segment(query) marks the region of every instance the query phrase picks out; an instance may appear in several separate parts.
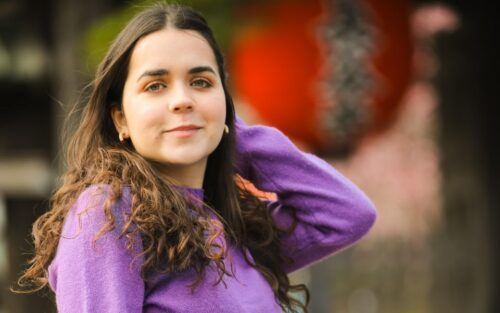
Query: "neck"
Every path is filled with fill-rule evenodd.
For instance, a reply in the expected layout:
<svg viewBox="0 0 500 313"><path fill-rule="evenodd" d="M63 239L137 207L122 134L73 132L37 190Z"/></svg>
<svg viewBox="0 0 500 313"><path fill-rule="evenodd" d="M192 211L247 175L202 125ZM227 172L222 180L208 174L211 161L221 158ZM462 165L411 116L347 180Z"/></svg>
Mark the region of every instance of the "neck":
<svg viewBox="0 0 500 313"><path fill-rule="evenodd" d="M169 165L161 164L159 170L161 175L165 178L172 182L175 186L194 189L203 189L203 183L204 175L206 167L206 159L203 160L195 164L181 165L176 164L174 165Z"/></svg>

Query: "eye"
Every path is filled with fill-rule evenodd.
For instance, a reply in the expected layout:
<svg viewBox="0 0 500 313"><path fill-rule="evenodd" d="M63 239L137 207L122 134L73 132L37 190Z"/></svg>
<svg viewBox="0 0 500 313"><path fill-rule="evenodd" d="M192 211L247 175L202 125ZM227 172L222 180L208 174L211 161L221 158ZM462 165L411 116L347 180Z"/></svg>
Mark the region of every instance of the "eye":
<svg viewBox="0 0 500 313"><path fill-rule="evenodd" d="M149 85L145 88L146 91L157 92L163 88L165 88L165 85L162 83L156 82Z"/></svg>
<svg viewBox="0 0 500 313"><path fill-rule="evenodd" d="M198 87L207 88L211 87L213 85L210 82L204 79L195 79L192 84Z"/></svg>

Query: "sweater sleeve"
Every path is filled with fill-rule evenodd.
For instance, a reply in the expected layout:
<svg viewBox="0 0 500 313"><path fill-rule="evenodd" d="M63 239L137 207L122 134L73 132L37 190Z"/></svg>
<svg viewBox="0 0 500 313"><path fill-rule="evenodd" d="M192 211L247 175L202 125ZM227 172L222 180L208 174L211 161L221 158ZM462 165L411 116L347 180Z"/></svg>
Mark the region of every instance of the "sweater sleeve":
<svg viewBox="0 0 500 313"><path fill-rule="evenodd" d="M236 143L237 149L236 172L251 182L260 190L277 193L277 201L267 201L273 219L280 228L288 227L292 221L290 208L296 208L297 224L295 230L290 234L282 237L282 250L285 255L294 259L291 265L283 264L285 272L289 273L317 262L334 253L353 244L366 234L373 225L377 215L375 206L359 188L329 164L315 155L301 151L277 128L262 125L248 126L236 115Z"/></svg>
<svg viewBox="0 0 500 313"><path fill-rule="evenodd" d="M134 255L126 249L126 237L118 238L124 220L121 214L130 208L128 197L124 196L112 206L112 211L115 218L115 228L98 239L93 246L92 241L95 234L99 231L106 221L103 205L106 198L106 192L98 191L94 185L83 191L69 212L64 225L55 260L49 272L55 273L51 284L56 294L56 304L59 313L102 312L115 313L130 312L142 312L145 285L140 275L140 258L131 263ZM135 251L140 248L136 244Z"/></svg>

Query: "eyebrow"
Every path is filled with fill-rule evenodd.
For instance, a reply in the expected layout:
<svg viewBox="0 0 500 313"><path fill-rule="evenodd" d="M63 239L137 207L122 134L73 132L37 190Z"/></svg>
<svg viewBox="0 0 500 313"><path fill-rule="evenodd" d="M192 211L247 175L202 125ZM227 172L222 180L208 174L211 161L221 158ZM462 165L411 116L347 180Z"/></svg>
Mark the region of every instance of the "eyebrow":
<svg viewBox="0 0 500 313"><path fill-rule="evenodd" d="M137 80L138 81L143 77L157 77L164 76L169 74L169 71L166 69L155 69L153 70L148 70L141 74ZM188 74L195 74L205 72L210 72L216 75L216 72L209 66L198 66L191 68L188 72Z"/></svg>

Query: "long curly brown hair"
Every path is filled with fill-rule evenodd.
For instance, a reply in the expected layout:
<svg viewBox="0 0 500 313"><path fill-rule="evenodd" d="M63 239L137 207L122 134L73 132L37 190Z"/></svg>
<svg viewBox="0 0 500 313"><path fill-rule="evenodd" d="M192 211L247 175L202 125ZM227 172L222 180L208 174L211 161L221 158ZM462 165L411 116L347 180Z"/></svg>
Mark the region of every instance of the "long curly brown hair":
<svg viewBox="0 0 500 313"><path fill-rule="evenodd" d="M121 236L127 236L127 249L134 247L134 238L141 238L143 249L138 256L145 258L141 268L141 277L146 281L151 270L166 274L191 268L196 270L196 279L191 288L195 288L203 280L206 265L212 261L216 263L220 282L225 274L231 275L225 270L223 260L224 251L215 254L212 249L216 237L223 231L227 239L239 248L248 247L256 263L252 263L243 252L247 263L261 272L269 283L283 310L294 312L299 307L306 312L309 301L309 291L304 284L292 285L282 266L293 261L281 253L281 236L292 232L296 223L295 211L291 210L295 222L287 229L280 229L274 222L264 201L243 186L235 168L235 112L232 99L227 89L225 66L222 53L205 19L197 12L186 6L159 3L137 14L123 29L112 44L98 68L94 80L86 87L89 93L85 100L73 108L71 115L81 111L76 129L70 131L70 123L66 124L67 143L65 152L66 172L60 178L59 187L52 195L50 201L51 209L38 218L33 225L34 256L29 260L27 268L16 283L24 289L10 289L17 293L29 293L41 290L48 284L48 267L55 256L65 217L81 193L90 186L97 184L106 184L110 191L104 207L107 222L94 239L115 228L115 219L111 207L122 195L124 186L130 188L131 214L121 230ZM167 27L196 31L204 37L214 52L226 99L226 123L231 131L224 135L215 151L208 158L203 185L204 193L203 206L217 214L223 225L222 230L205 237L203 232L210 228L207 212L193 203L172 186L172 182L157 174L157 164L144 158L136 152L131 143L126 144L120 143L110 115L112 105L120 105L130 57L136 43L142 37ZM305 305L288 294L292 291L301 291L305 293ZM188 212L194 209L199 214L197 219Z"/></svg>

